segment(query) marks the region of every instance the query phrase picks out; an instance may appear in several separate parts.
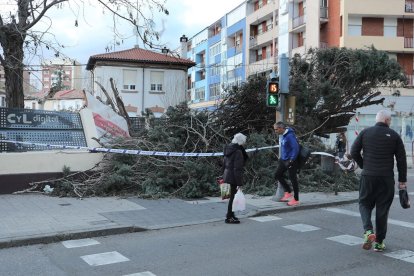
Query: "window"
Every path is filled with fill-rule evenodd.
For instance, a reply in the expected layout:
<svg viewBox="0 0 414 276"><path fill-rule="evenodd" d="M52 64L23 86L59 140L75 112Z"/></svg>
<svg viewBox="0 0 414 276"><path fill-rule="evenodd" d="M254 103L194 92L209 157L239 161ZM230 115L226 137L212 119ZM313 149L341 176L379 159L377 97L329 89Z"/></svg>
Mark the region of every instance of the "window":
<svg viewBox="0 0 414 276"><path fill-rule="evenodd" d="M195 91L195 100L204 100L205 98L205 92L204 87L200 88L196 88Z"/></svg>
<svg viewBox="0 0 414 276"><path fill-rule="evenodd" d="M219 64L213 64L215 65L211 66L210 72L212 76L219 75L220 73L220 68Z"/></svg>
<svg viewBox="0 0 414 276"><path fill-rule="evenodd" d="M214 83L216 84L211 84L209 89L210 91L210 97L215 97L220 95L220 83Z"/></svg>
<svg viewBox="0 0 414 276"><path fill-rule="evenodd" d="M134 91L136 90L136 78L137 80L136 74L137 74L136 70L123 70L123 90L127 90Z"/></svg>
<svg viewBox="0 0 414 276"><path fill-rule="evenodd" d="M395 19L388 18L384 18L384 37L397 37L397 20Z"/></svg>
<svg viewBox="0 0 414 276"><path fill-rule="evenodd" d="M235 39L235 44L236 48L238 46L240 46L241 42L241 36L239 35L237 35Z"/></svg>
<svg viewBox="0 0 414 276"><path fill-rule="evenodd" d="M266 30L268 31L273 29L273 23L272 19L270 19L266 21Z"/></svg>
<svg viewBox="0 0 414 276"><path fill-rule="evenodd" d="M210 57L210 62L213 63L215 62L215 56L219 55L220 53L221 55L221 46L220 42L218 43L217 43L210 47L209 51Z"/></svg>
<svg viewBox="0 0 414 276"><path fill-rule="evenodd" d="M259 35L263 33L263 24L260 24L256 27L258 27L258 33Z"/></svg>
<svg viewBox="0 0 414 276"><path fill-rule="evenodd" d="M256 61L259 61L263 59L262 54L262 49L258 49L260 50L256 50Z"/></svg>
<svg viewBox="0 0 414 276"><path fill-rule="evenodd" d="M162 92L163 90L164 76L164 72L158 71L151 71L150 80L151 85L151 89L149 89L153 92Z"/></svg>
<svg viewBox="0 0 414 276"><path fill-rule="evenodd" d="M362 18L349 18L348 29L348 35L353 36L361 36L362 32Z"/></svg>

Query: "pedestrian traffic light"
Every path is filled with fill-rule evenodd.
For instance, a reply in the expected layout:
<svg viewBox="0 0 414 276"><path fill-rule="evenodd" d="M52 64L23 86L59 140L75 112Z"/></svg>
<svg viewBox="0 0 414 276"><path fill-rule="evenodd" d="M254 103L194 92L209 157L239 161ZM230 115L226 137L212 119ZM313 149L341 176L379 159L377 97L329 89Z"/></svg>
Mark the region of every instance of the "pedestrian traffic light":
<svg viewBox="0 0 414 276"><path fill-rule="evenodd" d="M277 107L279 103L279 84L278 80L275 80L273 79L267 82L266 101L267 106L272 107Z"/></svg>

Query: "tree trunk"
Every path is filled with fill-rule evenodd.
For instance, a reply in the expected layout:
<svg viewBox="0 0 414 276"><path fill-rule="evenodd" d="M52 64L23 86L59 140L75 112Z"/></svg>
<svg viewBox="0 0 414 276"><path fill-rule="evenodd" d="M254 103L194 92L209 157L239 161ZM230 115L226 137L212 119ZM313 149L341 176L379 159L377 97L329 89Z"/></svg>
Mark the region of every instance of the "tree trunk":
<svg viewBox="0 0 414 276"><path fill-rule="evenodd" d="M24 55L23 46L25 35L17 30L14 26L9 25L3 27L8 27L5 36L0 36L0 42L3 49L4 55L4 59L2 63L5 73L5 83L6 101L7 107L14 108L24 108L23 78L23 61Z"/></svg>

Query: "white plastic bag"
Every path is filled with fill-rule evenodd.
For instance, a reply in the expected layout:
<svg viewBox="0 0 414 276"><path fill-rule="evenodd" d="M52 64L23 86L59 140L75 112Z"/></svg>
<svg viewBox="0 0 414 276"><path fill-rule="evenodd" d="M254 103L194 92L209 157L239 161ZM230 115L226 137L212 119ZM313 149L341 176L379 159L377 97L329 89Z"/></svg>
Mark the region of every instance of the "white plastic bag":
<svg viewBox="0 0 414 276"><path fill-rule="evenodd" d="M235 195L233 202L232 209L233 213L235 211L244 211L246 208L246 200L244 195L240 188Z"/></svg>

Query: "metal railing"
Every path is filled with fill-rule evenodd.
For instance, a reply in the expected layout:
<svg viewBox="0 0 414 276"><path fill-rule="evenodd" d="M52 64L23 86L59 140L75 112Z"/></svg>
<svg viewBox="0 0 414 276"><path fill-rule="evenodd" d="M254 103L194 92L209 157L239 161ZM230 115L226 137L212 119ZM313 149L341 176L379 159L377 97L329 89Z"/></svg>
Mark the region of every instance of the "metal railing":
<svg viewBox="0 0 414 276"><path fill-rule="evenodd" d="M414 38L404 38L404 48L414 48Z"/></svg>
<svg viewBox="0 0 414 276"><path fill-rule="evenodd" d="M292 25L294 29L295 28L305 24L305 17L303 16L299 16L294 18L293 19Z"/></svg>
<svg viewBox="0 0 414 276"><path fill-rule="evenodd" d="M251 48L256 46L257 45L257 41L256 37L250 37L249 43L249 47Z"/></svg>
<svg viewBox="0 0 414 276"><path fill-rule="evenodd" d="M320 9L320 18L324 19L328 19L328 8L326 7L321 6Z"/></svg>

